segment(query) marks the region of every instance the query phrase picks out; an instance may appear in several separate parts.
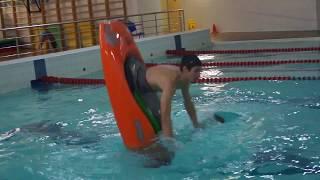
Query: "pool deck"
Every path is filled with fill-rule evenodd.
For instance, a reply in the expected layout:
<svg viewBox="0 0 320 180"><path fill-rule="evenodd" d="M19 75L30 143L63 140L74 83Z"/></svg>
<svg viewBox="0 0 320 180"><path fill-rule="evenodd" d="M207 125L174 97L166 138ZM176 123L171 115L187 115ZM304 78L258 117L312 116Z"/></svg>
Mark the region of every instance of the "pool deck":
<svg viewBox="0 0 320 180"><path fill-rule="evenodd" d="M278 31L258 32L221 32L223 33L212 34L211 39L213 42L216 41L235 41L254 40L274 39L294 38L318 37L320 37L320 31L313 30L315 31Z"/></svg>

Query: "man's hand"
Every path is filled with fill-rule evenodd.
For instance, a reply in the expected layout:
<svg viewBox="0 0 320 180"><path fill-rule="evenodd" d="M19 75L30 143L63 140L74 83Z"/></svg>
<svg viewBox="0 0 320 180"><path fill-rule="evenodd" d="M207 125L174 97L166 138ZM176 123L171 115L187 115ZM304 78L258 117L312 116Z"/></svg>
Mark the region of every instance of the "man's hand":
<svg viewBox="0 0 320 180"><path fill-rule="evenodd" d="M194 128L202 129L206 127L205 126L203 123L196 122L198 123L193 124Z"/></svg>
<svg viewBox="0 0 320 180"><path fill-rule="evenodd" d="M196 111L189 92L189 85L187 86L185 86L181 88L181 90L184 100L184 105L191 120L194 127L197 128L202 128L202 127L198 121Z"/></svg>

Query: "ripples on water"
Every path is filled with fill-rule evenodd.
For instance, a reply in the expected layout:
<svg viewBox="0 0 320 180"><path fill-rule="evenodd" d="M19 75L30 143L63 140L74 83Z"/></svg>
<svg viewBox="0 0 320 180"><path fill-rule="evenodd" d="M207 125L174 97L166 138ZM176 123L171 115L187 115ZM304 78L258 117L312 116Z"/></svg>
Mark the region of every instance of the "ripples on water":
<svg viewBox="0 0 320 180"><path fill-rule="evenodd" d="M60 141L54 140L47 135L28 133L20 134L7 141L0 142L0 160L1 172L14 179L32 178L61 179L102 179L106 177L113 179L119 179L137 177L143 177L149 179L208 179L212 178L223 179L261 178L273 179L282 176L298 179L306 175L315 175L319 173L320 157L318 149L320 148L319 131L317 124L318 110L320 99L320 93L314 93L315 84L307 84L292 82L268 81L270 82L256 82L210 85L192 86L192 94L200 120L207 123L205 129L194 130L182 103L181 95L177 94L173 100L173 121L176 137L176 155L171 165L155 169L144 168L141 157L133 153L128 152L123 145L111 109L106 105L104 88L89 89L83 94L81 88L71 90L70 95L60 97L60 91L56 91L51 95L41 95L36 98L35 107L42 106L40 114L22 112L32 117L26 117L39 121L46 117L62 125L63 130L74 130L86 137L93 135L98 136L99 140L92 144L68 145ZM215 122L212 115L218 111L237 113L240 117L222 124ZM62 102L71 102L73 107L61 107ZM90 98L91 94L95 94L94 99ZM47 112L51 109L55 109L55 112ZM12 117L24 117L18 114ZM20 174L14 174L17 170ZM306 86L311 88L305 90Z"/></svg>
<svg viewBox="0 0 320 180"><path fill-rule="evenodd" d="M207 108L201 113L211 113L215 111L222 110L240 113L244 117L240 118L243 122L237 125L242 133L237 135L237 131L233 131L229 129L233 125L227 125L229 128L225 130L225 133L230 133L243 139L240 143L226 135L223 140L237 144L228 145L240 151L238 158L230 159L226 158L220 163L225 165L218 167L217 174L223 174L223 177L236 178L249 178L260 177L272 179L282 175L286 176L290 175L292 179L298 179L305 175L315 175L320 173L319 162L320 153L316 150L320 148L319 131L320 129L316 126L317 122L316 117L320 115L318 111L320 100L319 95L310 90L304 90L305 83L298 84L291 82L276 82L262 83L251 83L247 86L242 83L229 88L226 86L205 86L201 88L203 96L196 96L195 99L201 108ZM293 83L296 88L291 93L287 86L291 86ZM229 155L235 153L230 150ZM280 84L276 89L275 84ZM306 83L312 86L316 84Z"/></svg>

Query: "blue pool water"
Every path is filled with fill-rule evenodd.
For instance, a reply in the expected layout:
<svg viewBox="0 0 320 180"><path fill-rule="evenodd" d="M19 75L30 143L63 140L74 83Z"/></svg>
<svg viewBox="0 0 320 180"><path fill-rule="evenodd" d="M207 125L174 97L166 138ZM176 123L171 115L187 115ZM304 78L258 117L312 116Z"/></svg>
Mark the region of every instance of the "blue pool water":
<svg viewBox="0 0 320 180"><path fill-rule="evenodd" d="M8 140L0 142L0 179L136 179L258 179L318 179L320 171L320 138L318 122L320 114L320 86L319 81L251 81L220 84L212 84L192 85L191 90L200 121L206 124L206 128L194 130L184 109L181 95L178 91L173 100L172 116L176 139L175 146L176 153L172 164L158 168L145 168L143 164L144 158L125 149L122 143L107 96L106 89L102 86L77 86L55 85L49 92L40 92L29 89L25 89L0 95L1 119L0 133L32 123L57 124L62 127L62 132L56 132L53 125L53 131L38 130L26 127L27 131L20 132ZM243 71L235 71L236 68L205 69L202 75L207 77L226 76L254 76L272 72L294 74L298 73L305 74L302 70L309 69L309 75L317 75L319 65L285 65L260 68L239 68ZM213 120L214 112L226 112L237 113L239 117L231 119L226 118L226 123L220 124ZM228 60L234 56L216 57L216 60ZM97 73L91 77L101 77L101 73ZM297 71L287 71L290 69L297 69Z"/></svg>

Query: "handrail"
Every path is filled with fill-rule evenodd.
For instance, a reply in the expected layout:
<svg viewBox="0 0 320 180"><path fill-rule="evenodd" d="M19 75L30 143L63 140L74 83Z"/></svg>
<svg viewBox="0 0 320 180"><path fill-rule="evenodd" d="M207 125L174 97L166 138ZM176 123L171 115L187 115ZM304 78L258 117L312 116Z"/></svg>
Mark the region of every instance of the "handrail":
<svg viewBox="0 0 320 180"><path fill-rule="evenodd" d="M58 25L68 24L77 23L94 21L105 20L112 20L121 18L125 18L125 16L115 16L111 17L105 17L89 19L85 19L73 21L66 21L58 23L52 23L40 24L24 26L14 27L10 28L6 28L0 29L0 31L14 30L30 28L37 27L49 26ZM157 14L175 12L183 12L184 10L182 9L179 9L175 10L161 11L145 13L130 15L126 16L127 18L131 17L140 16L152 15Z"/></svg>
<svg viewBox="0 0 320 180"><path fill-rule="evenodd" d="M52 23L28 25L27 26L13 27L0 29L0 33L7 34L7 31L14 31L18 36L14 35L4 38L4 40L10 40L9 43L0 47L0 61L21 57L34 55L45 54L73 49L75 49L97 45L98 41L97 35L98 31L98 24L101 22L115 20L122 20L126 22L129 29L134 37L137 38L145 37L174 32L184 31L185 27L184 10L180 9L175 10L143 13L125 16L101 17ZM57 32L51 30L56 27L53 26L59 26ZM130 29L132 23L135 28ZM83 26L82 23L87 25Z"/></svg>

